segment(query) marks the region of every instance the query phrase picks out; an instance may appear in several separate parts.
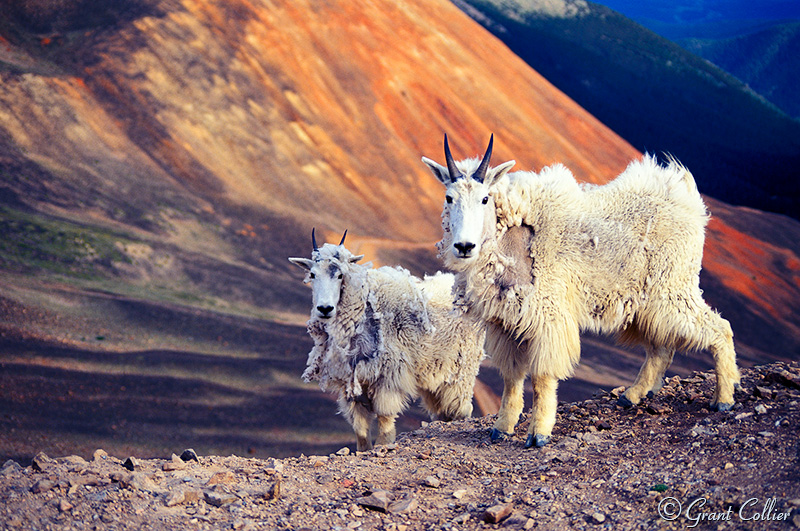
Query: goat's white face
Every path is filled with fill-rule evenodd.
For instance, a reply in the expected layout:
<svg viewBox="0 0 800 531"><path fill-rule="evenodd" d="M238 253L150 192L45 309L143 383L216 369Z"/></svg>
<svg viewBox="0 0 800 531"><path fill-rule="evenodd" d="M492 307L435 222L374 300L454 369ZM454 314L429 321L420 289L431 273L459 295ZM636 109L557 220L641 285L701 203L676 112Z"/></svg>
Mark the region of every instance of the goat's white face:
<svg viewBox="0 0 800 531"><path fill-rule="evenodd" d="M349 264L354 263L362 259L364 255L354 256L342 245L336 246L326 243L321 249L316 249L312 254L313 259L297 258L288 258L291 262L301 267L307 271L304 281L312 286L312 316L324 319L332 319L336 315L344 280Z"/></svg>
<svg viewBox="0 0 800 531"><path fill-rule="evenodd" d="M493 139L489 143L486 153L479 164L477 159L470 159L458 162L453 161L445 135L445 152L447 168L425 157L422 159L429 167L437 178L447 187L446 192L444 209L449 226L452 242L450 250L455 258L466 264L473 260L479 255L486 228L494 229L495 213L495 205L491 193L493 185L516 163L512 160L493 168L489 168Z"/></svg>
<svg viewBox="0 0 800 531"><path fill-rule="evenodd" d="M489 221L493 221L495 216L494 203L490 193L490 187L486 184L470 179L460 179L447 185L444 208L446 212L452 239L451 251L456 258L467 261L474 259L479 254L484 235L484 229Z"/></svg>

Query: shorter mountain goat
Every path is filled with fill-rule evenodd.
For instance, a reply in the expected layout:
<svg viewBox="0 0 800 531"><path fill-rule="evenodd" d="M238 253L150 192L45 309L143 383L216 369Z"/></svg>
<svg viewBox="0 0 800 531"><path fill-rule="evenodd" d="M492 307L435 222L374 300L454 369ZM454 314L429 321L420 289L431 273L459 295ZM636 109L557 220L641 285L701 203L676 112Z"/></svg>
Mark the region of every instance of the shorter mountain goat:
<svg viewBox="0 0 800 531"><path fill-rule="evenodd" d="M730 325L706 304L698 284L708 213L689 171L673 160L665 168L649 157L631 163L618 178L603 186L579 185L566 167L557 163L538 172L509 172L514 160L490 169L491 141L483 158L454 162L445 136L446 168L427 158L422 159L447 188L442 218L444 233L439 252L447 265L458 273L456 283L464 299L487 323L487 351L503 376L505 385L500 410L490 438L497 441L512 433L523 407L523 383L527 373L532 375L534 402L526 447L546 445L556 419L556 391L559 380L569 378L580 358L580 331L603 332L646 347L646 359L636 379L620 400L623 405L635 405L649 392L657 392L676 349L711 351L716 367L717 385L712 405L721 411L732 408L734 387L739 381Z"/></svg>
<svg viewBox="0 0 800 531"><path fill-rule="evenodd" d="M339 409L355 430L358 451L371 449L370 426L376 415L378 420L377 445L395 442L395 418L419 395L431 417L447 421L471 416L474 383L484 354L483 347L485 335L481 322L470 318L452 306L453 275L440 273L421 281L402 268L381 267L377 269L355 263L364 256L353 256L344 246L344 237L339 245L325 244L318 249L312 233L312 259L290 258L291 262L307 270L306 282L311 283L313 290L313 309L307 326L314 343L303 377L305 381L318 380L321 390L338 392Z"/></svg>

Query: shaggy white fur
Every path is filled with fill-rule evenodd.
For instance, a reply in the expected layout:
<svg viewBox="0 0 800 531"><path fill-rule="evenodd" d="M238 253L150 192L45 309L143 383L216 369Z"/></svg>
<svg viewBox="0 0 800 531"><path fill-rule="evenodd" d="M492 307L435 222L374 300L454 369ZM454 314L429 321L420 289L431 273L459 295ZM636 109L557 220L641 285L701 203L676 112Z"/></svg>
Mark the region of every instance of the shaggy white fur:
<svg viewBox="0 0 800 531"><path fill-rule="evenodd" d="M303 377L305 381L317 380L322 390L338 393L339 410L353 426L359 452L371 448L370 425L376 415L378 420L377 444L388 444L395 440L395 419L418 395L432 418L447 420L469 417L472 413L472 399L474 384L484 353L485 330L482 321L452 306L453 275L440 273L421 280L402 268L382 267L377 269L355 263L362 257L355 257L342 245L326 244L313 252L311 260L296 258L289 259L308 271L306 281L312 283L315 305L307 329L314 342ZM325 299L317 292L329 290L325 283L333 283L333 297Z"/></svg>
<svg viewBox="0 0 800 531"><path fill-rule="evenodd" d="M733 405L733 390L739 379L730 325L704 302L699 283L705 228L709 216L690 172L675 160L662 167L652 156L632 162L615 180L603 186L579 185L566 167L557 163L538 172L507 173L514 161L487 170L482 178L473 178L481 161L473 158L455 163L457 178L453 181L449 170L427 158L422 159L448 189L442 217L444 236L438 247L447 266L458 272L457 290L463 306L472 307L488 322L486 349L505 379L505 387L500 411L491 438L497 441L512 432L523 406L523 381L528 372L533 377L534 403L526 446L542 446L549 440L555 420L557 382L570 376L579 360L581 330L610 334L625 342L645 344L647 356L634 384L626 392L620 403L634 406L649 392L657 392L676 349L710 350L716 363L717 387L711 404L723 411ZM480 228L472 232L464 229L464 218Z"/></svg>

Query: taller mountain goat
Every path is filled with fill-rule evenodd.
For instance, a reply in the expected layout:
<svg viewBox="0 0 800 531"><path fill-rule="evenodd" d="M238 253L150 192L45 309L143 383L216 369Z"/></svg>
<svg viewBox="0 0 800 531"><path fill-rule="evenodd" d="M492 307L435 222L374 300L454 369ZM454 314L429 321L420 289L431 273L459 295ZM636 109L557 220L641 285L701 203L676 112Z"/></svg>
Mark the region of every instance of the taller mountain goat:
<svg viewBox="0 0 800 531"><path fill-rule="evenodd" d="M637 405L645 394L658 391L676 349L711 351L716 367L717 385L711 405L720 410L732 408L734 387L739 380L730 325L705 303L698 285L708 213L689 171L673 159L665 167L649 156L631 163L623 173L605 186L579 185L566 167L557 164L535 172L509 172L514 160L490 169L492 140L483 158L454 162L445 136L446 167L422 158L447 189L442 219L444 235L438 249L446 265L457 272L456 291L463 304L474 309L487 323L487 352L505 379L501 408L491 434L493 442L511 434L523 408L523 384L527 373L532 374L533 406L526 447L546 445L555 423L557 381L570 377L580 358L580 331L612 334L623 342L644 344L647 358L633 384L619 401L625 406Z"/></svg>

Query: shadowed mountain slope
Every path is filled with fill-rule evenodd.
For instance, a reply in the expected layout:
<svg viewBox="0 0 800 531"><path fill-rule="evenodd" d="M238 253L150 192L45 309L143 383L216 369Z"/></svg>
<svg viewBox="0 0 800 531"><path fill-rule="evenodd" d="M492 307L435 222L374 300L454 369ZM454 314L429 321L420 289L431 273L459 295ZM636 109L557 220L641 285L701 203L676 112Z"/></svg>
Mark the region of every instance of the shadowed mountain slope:
<svg viewBox="0 0 800 531"><path fill-rule="evenodd" d="M604 6L581 0L530 1L456 0L457 4L501 39L533 68L638 149L658 153L671 153L688 166L696 177L701 192L726 202L785 214L798 218L800 214L800 182L797 178L800 161L800 122L793 120L728 73Z"/></svg>

